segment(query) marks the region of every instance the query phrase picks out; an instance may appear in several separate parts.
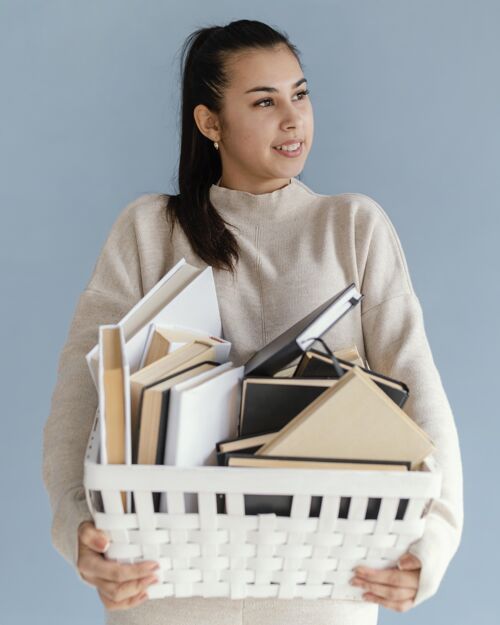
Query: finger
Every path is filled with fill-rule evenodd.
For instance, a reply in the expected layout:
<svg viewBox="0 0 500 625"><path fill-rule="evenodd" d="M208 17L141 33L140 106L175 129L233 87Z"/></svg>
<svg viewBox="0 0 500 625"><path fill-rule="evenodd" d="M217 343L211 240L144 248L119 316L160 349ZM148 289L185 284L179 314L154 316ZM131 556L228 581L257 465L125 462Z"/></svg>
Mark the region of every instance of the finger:
<svg viewBox="0 0 500 625"><path fill-rule="evenodd" d="M351 585L360 587L370 593L391 601L401 601L414 598L415 594L415 589L409 588L392 586L388 585L364 581L353 581Z"/></svg>
<svg viewBox="0 0 500 625"><path fill-rule="evenodd" d="M159 581L156 576L151 575L147 577L119 584L98 578L92 578L92 584L95 585L102 594L115 603L119 603L143 593L150 585Z"/></svg>
<svg viewBox="0 0 500 625"><path fill-rule="evenodd" d="M109 546L109 541L105 533L100 530L96 529L92 522L83 522L78 529L78 536L81 543L92 550L100 552L105 552Z"/></svg>
<svg viewBox="0 0 500 625"><path fill-rule="evenodd" d="M417 589L419 581L418 579L419 575L414 571L402 571L396 568L380 569L369 569L362 567L358 567L353 571L356 573L356 577L366 581L401 587Z"/></svg>
<svg viewBox="0 0 500 625"><path fill-rule="evenodd" d="M108 611L114 611L127 609L138 606L148 599L147 593L141 593L135 596L120 602L114 602L99 591L98 592L102 602Z"/></svg>
<svg viewBox="0 0 500 625"><path fill-rule="evenodd" d="M411 570L420 569L422 566L421 561L415 555L408 552L399 559L398 566L401 570Z"/></svg>
<svg viewBox="0 0 500 625"><path fill-rule="evenodd" d="M105 559L100 555L90 551L82 553L79 563L79 567L80 571L90 577L97 577L109 581L117 583L122 583L146 577L159 569L158 563L154 561L148 561L132 564L127 564Z"/></svg>
<svg viewBox="0 0 500 625"><path fill-rule="evenodd" d="M412 608L414 603L414 600L392 601L386 600L376 595L370 594L372 593L368 593L363 595L363 599L367 601L373 602L381 605L389 609L394 610L398 612L405 612Z"/></svg>

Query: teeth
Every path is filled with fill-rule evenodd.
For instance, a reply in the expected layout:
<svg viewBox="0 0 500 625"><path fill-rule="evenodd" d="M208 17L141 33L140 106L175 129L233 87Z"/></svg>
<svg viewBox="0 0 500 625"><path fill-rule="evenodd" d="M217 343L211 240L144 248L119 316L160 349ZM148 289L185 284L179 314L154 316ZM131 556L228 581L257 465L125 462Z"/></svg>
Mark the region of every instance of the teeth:
<svg viewBox="0 0 500 625"><path fill-rule="evenodd" d="M281 150L289 151L293 151L297 150L300 146L300 143L295 143L297 144L292 144L285 146L277 146L276 149Z"/></svg>

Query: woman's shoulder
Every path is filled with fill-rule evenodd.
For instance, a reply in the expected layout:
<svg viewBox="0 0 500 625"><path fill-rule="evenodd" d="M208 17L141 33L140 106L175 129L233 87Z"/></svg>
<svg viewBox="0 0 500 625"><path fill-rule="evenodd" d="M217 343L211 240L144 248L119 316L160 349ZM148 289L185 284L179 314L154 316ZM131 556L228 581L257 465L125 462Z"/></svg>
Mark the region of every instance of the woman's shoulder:
<svg viewBox="0 0 500 625"><path fill-rule="evenodd" d="M337 197L339 202L349 207L352 212L356 217L358 221L374 222L379 221L385 222L387 224L391 222L387 211L382 207L381 203L372 196L359 192L345 192L333 197Z"/></svg>
<svg viewBox="0 0 500 625"><path fill-rule="evenodd" d="M166 214L166 209L168 202L170 196L164 193L152 192L144 193L138 196L125 205L117 218L125 223L133 223L140 219L141 221L148 220L154 220L161 216Z"/></svg>
<svg viewBox="0 0 500 625"><path fill-rule="evenodd" d="M387 214L379 202L370 195L360 192L343 192L335 194L323 194L315 191L299 179L295 179L297 185L299 185L302 191L309 196L310 200L318 204L320 207L330 211L335 217L342 216L355 218L358 221L369 221L388 218Z"/></svg>
<svg viewBox="0 0 500 625"><path fill-rule="evenodd" d="M342 229L346 231L353 230L362 237L371 235L374 231L387 230L394 234L394 227L388 213L382 206L380 202L372 196L361 192L343 192L335 194L323 194L315 192L306 185L298 181L310 197L310 201L318 209L317 213L323 223L325 219L332 222L332 227Z"/></svg>
<svg viewBox="0 0 500 625"><path fill-rule="evenodd" d="M367 194L360 192L344 192L336 194L328 195L314 194L323 199L326 204L337 208L353 217L357 221L365 222L375 221L381 219L387 219L388 215L379 202L373 197Z"/></svg>
<svg viewBox="0 0 500 625"><path fill-rule="evenodd" d="M150 248L167 235L170 229L167 213L168 195L161 193L144 193L137 196L123 206L117 215L108 234L106 244L107 248L118 248L126 253L130 254L133 248Z"/></svg>

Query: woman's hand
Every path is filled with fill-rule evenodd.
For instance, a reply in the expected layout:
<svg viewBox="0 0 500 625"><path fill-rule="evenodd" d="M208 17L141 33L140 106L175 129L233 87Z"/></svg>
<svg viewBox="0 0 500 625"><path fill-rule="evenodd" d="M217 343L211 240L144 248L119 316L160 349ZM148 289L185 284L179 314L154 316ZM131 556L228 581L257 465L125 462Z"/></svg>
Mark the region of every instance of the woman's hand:
<svg viewBox="0 0 500 625"><path fill-rule="evenodd" d="M417 557L410 553L406 553L400 559L397 567L385 569L371 569L364 567L356 567L353 571L357 574L351 581L352 585L365 588L368 592L362 595L365 600L377 603L399 612L404 612L410 609L413 605L419 585L421 562Z"/></svg>
<svg viewBox="0 0 500 625"><path fill-rule="evenodd" d="M77 567L82 578L90 584L96 587L100 598L106 608L113 611L136 607L147 599L146 587L158 581L154 573L160 566L154 561L147 561L134 564L125 564L106 560L102 554L108 549L108 540L105 534L96 528L94 522L84 521L78 528L79 549Z"/></svg>

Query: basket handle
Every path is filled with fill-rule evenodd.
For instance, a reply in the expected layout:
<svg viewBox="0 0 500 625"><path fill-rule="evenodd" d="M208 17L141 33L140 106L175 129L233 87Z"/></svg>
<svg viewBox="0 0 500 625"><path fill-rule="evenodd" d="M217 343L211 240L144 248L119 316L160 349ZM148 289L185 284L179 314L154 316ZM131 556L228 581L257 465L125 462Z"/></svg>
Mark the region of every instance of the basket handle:
<svg viewBox="0 0 500 625"><path fill-rule="evenodd" d="M336 374L339 378L343 376L346 372L341 366L339 362L333 352L323 340L321 337L310 337L313 342L309 347L310 349L315 342L319 342L323 347L327 355L330 359L335 370Z"/></svg>

